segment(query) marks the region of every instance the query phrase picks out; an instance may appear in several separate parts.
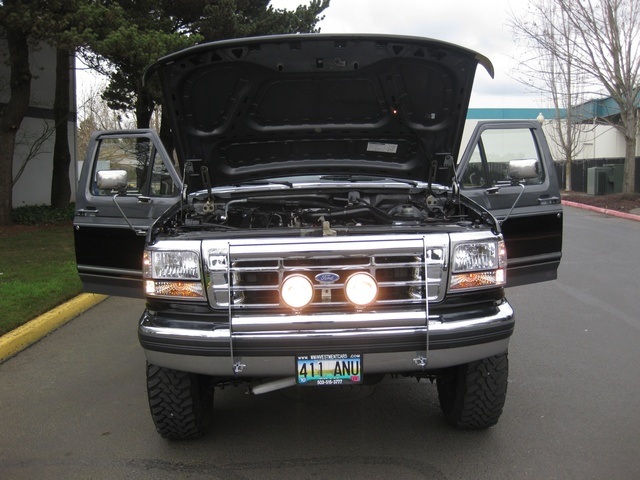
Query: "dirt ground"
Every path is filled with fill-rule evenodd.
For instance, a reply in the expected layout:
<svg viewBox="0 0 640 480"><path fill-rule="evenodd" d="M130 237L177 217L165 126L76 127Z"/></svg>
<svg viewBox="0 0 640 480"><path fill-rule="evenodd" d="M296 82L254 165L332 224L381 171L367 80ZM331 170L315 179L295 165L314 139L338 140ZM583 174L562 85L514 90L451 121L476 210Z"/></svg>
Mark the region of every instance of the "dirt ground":
<svg viewBox="0 0 640 480"><path fill-rule="evenodd" d="M591 205L597 207L629 213L631 210L640 209L640 194L629 195L621 194L597 195L591 195L581 192L562 192L562 199L573 202Z"/></svg>

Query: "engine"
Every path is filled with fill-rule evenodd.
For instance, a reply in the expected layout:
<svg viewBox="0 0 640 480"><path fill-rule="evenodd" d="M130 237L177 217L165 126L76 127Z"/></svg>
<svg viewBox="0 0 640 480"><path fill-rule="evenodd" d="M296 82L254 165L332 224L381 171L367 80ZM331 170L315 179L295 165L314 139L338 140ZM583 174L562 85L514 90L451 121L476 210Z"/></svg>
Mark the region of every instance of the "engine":
<svg viewBox="0 0 640 480"><path fill-rule="evenodd" d="M237 229L304 228L322 227L326 221L333 226L348 227L398 225L421 225L429 222L450 221L454 217L460 217L460 205L447 193L438 194L421 192L409 194L368 193L359 191L334 193L309 193L265 194L239 198L220 198L204 195L194 197L184 217L184 224L190 226L218 226Z"/></svg>

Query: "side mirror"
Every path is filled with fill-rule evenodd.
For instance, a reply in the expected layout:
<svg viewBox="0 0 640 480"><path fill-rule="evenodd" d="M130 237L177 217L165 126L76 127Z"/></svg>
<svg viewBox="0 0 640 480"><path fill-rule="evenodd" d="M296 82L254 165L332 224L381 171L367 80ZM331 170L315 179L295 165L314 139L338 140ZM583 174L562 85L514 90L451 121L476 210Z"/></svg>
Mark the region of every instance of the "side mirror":
<svg viewBox="0 0 640 480"><path fill-rule="evenodd" d="M520 160L511 160L508 165L509 176L513 184L517 184L521 181L526 179L539 178L539 163L537 159L522 159Z"/></svg>
<svg viewBox="0 0 640 480"><path fill-rule="evenodd" d="M99 190L105 190L121 192L122 193L126 191L128 184L128 176L126 170L102 170L97 172L96 179L96 183Z"/></svg>
<svg viewBox="0 0 640 480"><path fill-rule="evenodd" d="M505 218L500 222L501 226L510 216L514 208L520 199L525 190L525 186L522 182L523 180L537 178L539 177L539 164L537 159L522 159L518 160L511 160L508 165L508 171L512 186L519 186L521 189L519 194Z"/></svg>

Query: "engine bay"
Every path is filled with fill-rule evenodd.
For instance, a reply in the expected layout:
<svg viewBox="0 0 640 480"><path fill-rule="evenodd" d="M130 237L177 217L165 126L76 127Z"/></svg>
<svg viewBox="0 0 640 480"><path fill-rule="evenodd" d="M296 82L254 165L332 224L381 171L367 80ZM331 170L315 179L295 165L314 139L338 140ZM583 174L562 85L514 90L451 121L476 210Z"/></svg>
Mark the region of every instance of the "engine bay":
<svg viewBox="0 0 640 480"><path fill-rule="evenodd" d="M438 192L417 188L411 188L404 192L383 192L360 189L346 190L332 188L313 191L289 188L285 190L247 193L239 197L240 188L232 195L219 196L212 193L202 192L192 196L182 214L182 225L190 227L208 227L215 226L236 229L305 228L322 227L328 222L332 227L394 226L417 226L435 222L467 221L469 212L449 190Z"/></svg>

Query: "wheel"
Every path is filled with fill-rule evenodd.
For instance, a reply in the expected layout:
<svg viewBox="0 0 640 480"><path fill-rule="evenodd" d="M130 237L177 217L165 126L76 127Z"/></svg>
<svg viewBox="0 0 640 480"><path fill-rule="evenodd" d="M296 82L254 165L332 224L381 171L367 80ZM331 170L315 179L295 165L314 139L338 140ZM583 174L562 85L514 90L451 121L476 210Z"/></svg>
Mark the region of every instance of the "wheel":
<svg viewBox="0 0 640 480"><path fill-rule="evenodd" d="M208 429L211 423L213 414L213 396L214 386L209 377L147 364L147 390L151 415L158 433L164 438L173 439L184 439L203 435Z"/></svg>
<svg viewBox="0 0 640 480"><path fill-rule="evenodd" d="M436 381L439 399L442 411L447 422L454 427L464 429L484 429L494 425L498 422L506 399L508 372L508 357L505 353L447 369Z"/></svg>

